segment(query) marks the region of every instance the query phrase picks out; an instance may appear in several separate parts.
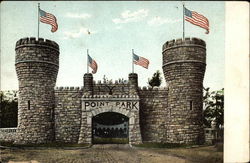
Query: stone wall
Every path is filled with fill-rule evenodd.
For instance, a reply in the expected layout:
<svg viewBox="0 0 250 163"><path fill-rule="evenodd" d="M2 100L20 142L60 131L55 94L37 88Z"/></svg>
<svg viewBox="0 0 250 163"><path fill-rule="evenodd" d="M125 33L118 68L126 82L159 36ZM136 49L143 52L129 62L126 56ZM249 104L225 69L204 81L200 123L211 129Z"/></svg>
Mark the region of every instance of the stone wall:
<svg viewBox="0 0 250 163"><path fill-rule="evenodd" d="M167 41L163 46L162 52L163 58L163 71L168 87L151 89L147 88L138 88L138 76L134 73L129 74L128 81L102 82L104 83L93 81L93 75L89 73L84 75L84 87L80 88L68 87L59 87L54 90L59 66L59 46L54 42L49 40L30 38L23 38L16 42L16 68L19 84L18 117L18 124L15 143L21 144L36 143L47 143L52 141L76 143L91 143L91 127L92 117L100 113L110 111L114 111L125 115L129 117L130 131L129 139L131 144L137 144L143 142L200 143L204 142L204 131L202 127L202 111L203 81L206 64L206 45L204 41L196 38L189 38ZM106 107L94 107L87 110L85 105L88 101L97 102L103 101L111 103ZM139 109L132 109L128 107L118 107L117 102L126 103L138 102L137 104Z"/></svg>
<svg viewBox="0 0 250 163"><path fill-rule="evenodd" d="M38 41L34 38L23 38L16 42L16 59L15 63L19 86L18 113L18 120L17 139L15 143L20 144L35 143L45 143L53 141L53 117L52 113L55 106L54 92L54 88L56 81L59 65L59 46L55 42L41 38L40 37Z"/></svg>
<svg viewBox="0 0 250 163"><path fill-rule="evenodd" d="M128 95L129 93L129 87L127 83L118 83L118 81L114 82L116 83L109 82L105 83L101 82L97 82L99 83L94 82L93 94L96 95L110 95L108 94L117 95Z"/></svg>
<svg viewBox="0 0 250 163"><path fill-rule="evenodd" d="M167 108L167 98L168 92L167 88L153 88L155 89L145 87L141 89L139 89L140 103L140 122L142 137L143 142L167 142L167 133L166 129L167 123L167 119L169 118L168 114L169 112Z"/></svg>
<svg viewBox="0 0 250 163"><path fill-rule="evenodd" d="M0 142L14 142L16 138L16 132L17 128L0 128Z"/></svg>
<svg viewBox="0 0 250 163"><path fill-rule="evenodd" d="M55 141L59 142L72 143L77 143L79 138L80 129L81 123L81 98L83 94L83 89L78 87L57 87L55 90L55 100L56 104L55 111L55 121L54 119L55 125Z"/></svg>
<svg viewBox="0 0 250 163"><path fill-rule="evenodd" d="M169 142L176 143L200 143L204 142L204 132L202 126L202 109L203 105L202 101L203 95L203 82L206 65L206 45L204 41L196 38L185 38L185 40L180 39L168 41L163 46L163 70L166 81L169 87L168 98L168 108L170 111L169 125L167 129L168 131L168 138Z"/></svg>
<svg viewBox="0 0 250 163"><path fill-rule="evenodd" d="M129 118L129 143L132 144L139 144L142 142L139 121L139 97L135 95L131 96L127 95L95 95L93 96L83 96L82 99L82 118L80 135L78 143L80 144L83 143L88 143L88 144L92 143L92 118L97 115L101 113L110 112L114 112L119 113Z"/></svg>

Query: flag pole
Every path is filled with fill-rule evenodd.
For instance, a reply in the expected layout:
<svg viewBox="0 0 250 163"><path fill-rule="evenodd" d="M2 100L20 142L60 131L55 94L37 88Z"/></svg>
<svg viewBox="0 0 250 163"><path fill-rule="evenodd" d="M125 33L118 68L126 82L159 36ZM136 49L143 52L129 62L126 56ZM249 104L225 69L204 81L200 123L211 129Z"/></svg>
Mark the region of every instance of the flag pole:
<svg viewBox="0 0 250 163"><path fill-rule="evenodd" d="M89 52L88 48L87 51L87 73L89 73L89 67L88 63L89 63L88 59L90 58L88 58Z"/></svg>
<svg viewBox="0 0 250 163"><path fill-rule="evenodd" d="M134 73L134 61L133 63L134 59L133 58L134 50L133 48L132 51L132 73Z"/></svg>
<svg viewBox="0 0 250 163"><path fill-rule="evenodd" d="M183 41L185 38L185 22L184 18L185 10L184 2L182 2L183 8Z"/></svg>
<svg viewBox="0 0 250 163"><path fill-rule="evenodd" d="M40 3L38 3L38 31L37 36L39 40L39 29L40 19L39 21L40 16L39 12L40 8Z"/></svg>

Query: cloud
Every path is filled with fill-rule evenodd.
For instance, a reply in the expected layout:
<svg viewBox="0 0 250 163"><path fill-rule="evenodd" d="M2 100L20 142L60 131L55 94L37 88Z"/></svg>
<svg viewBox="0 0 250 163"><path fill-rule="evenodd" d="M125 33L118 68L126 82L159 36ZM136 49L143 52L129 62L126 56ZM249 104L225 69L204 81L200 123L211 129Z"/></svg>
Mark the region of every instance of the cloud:
<svg viewBox="0 0 250 163"><path fill-rule="evenodd" d="M78 38L84 35L88 35L90 31L90 35L97 33L96 31L93 31L89 29L84 27L80 27L80 29L76 31L65 31L64 34L64 39L74 38Z"/></svg>
<svg viewBox="0 0 250 163"><path fill-rule="evenodd" d="M121 12L121 17L119 18L115 18L111 20L116 24L125 23L133 22L137 22L148 16L148 10L144 9L142 9L132 12L129 10L127 10L122 13Z"/></svg>
<svg viewBox="0 0 250 163"><path fill-rule="evenodd" d="M162 18L158 16L156 17L155 17L148 21L148 25L153 26L159 26L165 24L171 24L179 22L181 22L182 19L174 19L166 18Z"/></svg>
<svg viewBox="0 0 250 163"><path fill-rule="evenodd" d="M120 26L117 26L114 28L118 30L121 29L123 28Z"/></svg>
<svg viewBox="0 0 250 163"><path fill-rule="evenodd" d="M92 16L90 14L86 13L78 14L80 13L68 13L67 12L66 17L72 18L85 19L89 18Z"/></svg>

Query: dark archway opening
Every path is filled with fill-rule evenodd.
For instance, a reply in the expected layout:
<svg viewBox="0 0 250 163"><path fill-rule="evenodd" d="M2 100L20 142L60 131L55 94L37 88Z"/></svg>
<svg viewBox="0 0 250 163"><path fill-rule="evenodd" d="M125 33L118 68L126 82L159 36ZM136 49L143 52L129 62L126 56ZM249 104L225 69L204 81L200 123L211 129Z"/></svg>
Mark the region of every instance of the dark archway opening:
<svg viewBox="0 0 250 163"><path fill-rule="evenodd" d="M119 113L111 112L106 112L97 115L93 117L92 122L92 143L95 144L124 144L128 143L129 125L129 118Z"/></svg>

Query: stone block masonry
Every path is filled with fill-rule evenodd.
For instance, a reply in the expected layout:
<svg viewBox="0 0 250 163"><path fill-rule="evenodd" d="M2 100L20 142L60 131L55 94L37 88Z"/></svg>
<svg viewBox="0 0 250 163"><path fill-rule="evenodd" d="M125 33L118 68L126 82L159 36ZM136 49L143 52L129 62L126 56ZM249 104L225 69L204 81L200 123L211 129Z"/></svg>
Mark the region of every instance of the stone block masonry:
<svg viewBox="0 0 250 163"><path fill-rule="evenodd" d="M185 40L179 39L166 42L163 46L163 70L166 81L169 86L168 99L168 108L171 113L170 117L168 120L168 141L175 143L203 143L204 139L204 135L202 126L203 88L203 82L206 65L206 45L204 41L196 38L186 38Z"/></svg>
<svg viewBox="0 0 250 163"><path fill-rule="evenodd" d="M34 38L24 38L17 41L15 51L16 49L16 60L15 64L19 85L18 115L18 121L17 138L15 143L20 144L47 143L53 141L54 137L53 130L53 113L55 105L54 93L54 89L56 81L59 65L59 46L54 42L49 40L45 40L40 37L38 41Z"/></svg>
<svg viewBox="0 0 250 163"><path fill-rule="evenodd" d="M167 99L168 91L167 87L165 88L154 88L156 89L148 88L144 87L143 89L139 89L140 103L140 123L142 135L142 138L144 142L156 142L160 143L163 142L167 142L166 136L167 132L166 126L168 125L166 120L167 120L169 112L167 106Z"/></svg>
<svg viewBox="0 0 250 163"><path fill-rule="evenodd" d="M55 88L55 101L56 105L55 110L55 118L54 122L55 134L55 141L59 142L72 143L77 143L79 138L80 129L81 123L81 98L83 94L83 90L78 87L64 87L59 88Z"/></svg>
<svg viewBox="0 0 250 163"><path fill-rule="evenodd" d="M138 87L138 74L132 73L128 75L128 80L124 81L107 82L95 82L91 73L84 74L83 79L83 87L55 87L56 80L59 67L59 46L54 42L49 40L30 38L23 38L16 42L16 61L15 65L19 83L18 124L17 131L13 137L8 134L4 134L3 138L15 139L15 143L20 144L59 142L70 143L92 143L92 121L93 117L101 113L112 112L120 113L129 118L129 132L128 136L130 144L139 144L145 142L172 143L199 144L204 142L204 131L202 127L202 109L203 81L206 65L206 45L204 41L196 38L187 38L168 41L164 44L162 49L163 63L162 67L167 86L162 88L142 88Z"/></svg>

